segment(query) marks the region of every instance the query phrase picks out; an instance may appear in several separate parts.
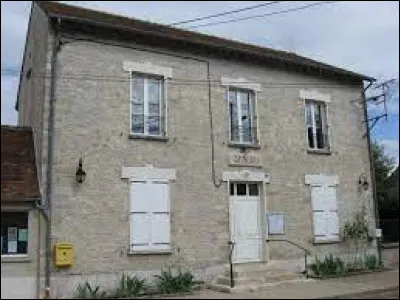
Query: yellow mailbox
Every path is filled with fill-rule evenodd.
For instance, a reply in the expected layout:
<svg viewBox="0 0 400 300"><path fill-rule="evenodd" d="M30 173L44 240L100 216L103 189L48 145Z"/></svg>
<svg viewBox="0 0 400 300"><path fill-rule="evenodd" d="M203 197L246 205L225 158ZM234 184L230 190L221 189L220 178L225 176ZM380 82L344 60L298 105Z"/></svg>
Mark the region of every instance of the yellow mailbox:
<svg viewBox="0 0 400 300"><path fill-rule="evenodd" d="M55 249L55 265L58 267L69 267L73 265L74 261L74 248L72 244L68 243L56 243L54 247Z"/></svg>

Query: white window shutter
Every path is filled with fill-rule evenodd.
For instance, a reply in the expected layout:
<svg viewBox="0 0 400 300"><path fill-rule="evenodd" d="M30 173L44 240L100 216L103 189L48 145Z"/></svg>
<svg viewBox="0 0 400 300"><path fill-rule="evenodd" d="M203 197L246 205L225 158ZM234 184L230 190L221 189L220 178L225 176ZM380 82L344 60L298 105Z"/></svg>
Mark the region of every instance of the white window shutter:
<svg viewBox="0 0 400 300"><path fill-rule="evenodd" d="M170 249L170 220L169 197L169 193L168 182L149 182L131 182L130 227L130 233L131 249L135 251L141 250Z"/></svg>
<svg viewBox="0 0 400 300"><path fill-rule="evenodd" d="M339 231L339 223L337 205L336 190L336 186L330 186L325 185L321 186L312 186L311 190L311 194L313 210L313 221L314 235L316 240L327 240L338 239Z"/></svg>
<svg viewBox="0 0 400 300"><path fill-rule="evenodd" d="M170 220L169 197L169 188L167 182L160 182L151 184L152 188L151 199L149 199L151 204L151 244L153 248L158 249L168 249L170 246Z"/></svg>

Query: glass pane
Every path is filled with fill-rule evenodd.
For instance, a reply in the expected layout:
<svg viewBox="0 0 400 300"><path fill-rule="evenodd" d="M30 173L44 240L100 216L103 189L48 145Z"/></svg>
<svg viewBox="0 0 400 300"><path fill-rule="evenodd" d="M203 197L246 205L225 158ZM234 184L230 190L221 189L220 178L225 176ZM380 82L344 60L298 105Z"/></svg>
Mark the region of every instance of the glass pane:
<svg viewBox="0 0 400 300"><path fill-rule="evenodd" d="M149 134L155 135L159 135L160 133L160 119L157 115L156 117L151 116L149 117L148 118L148 130Z"/></svg>
<svg viewBox="0 0 400 300"><path fill-rule="evenodd" d="M306 116L307 124L308 126L312 126L312 119L311 104L312 103L308 102L306 104Z"/></svg>
<svg viewBox="0 0 400 300"><path fill-rule="evenodd" d="M1 250L2 254L27 254L28 236L28 212L1 212Z"/></svg>
<svg viewBox="0 0 400 300"><path fill-rule="evenodd" d="M317 128L316 132L317 136L317 148L322 149L323 149L325 145L324 140L324 138L322 128Z"/></svg>
<svg viewBox="0 0 400 300"><path fill-rule="evenodd" d="M242 196L246 195L246 186L248 185L244 184L237 184L237 194L238 196Z"/></svg>
<svg viewBox="0 0 400 300"><path fill-rule="evenodd" d="M307 130L308 140L309 148L314 148L314 142L313 137L312 128L310 125Z"/></svg>
<svg viewBox="0 0 400 300"><path fill-rule="evenodd" d="M230 183L230 195L234 195L234 184L232 183Z"/></svg>
<svg viewBox="0 0 400 300"><path fill-rule="evenodd" d="M143 103L144 95L144 79L141 77L137 75L132 75L131 90L132 88L132 99L134 103L139 103L137 104Z"/></svg>
<svg viewBox="0 0 400 300"><path fill-rule="evenodd" d="M231 129L231 141L235 141L235 142L239 141L238 121L237 102L236 96L236 92L234 91L229 91L229 107L230 111Z"/></svg>
<svg viewBox="0 0 400 300"><path fill-rule="evenodd" d="M159 116L160 112L160 107L158 103L157 104L149 103L149 115L154 116Z"/></svg>
<svg viewBox="0 0 400 300"><path fill-rule="evenodd" d="M135 115L143 115L144 113L144 109L143 104L137 104L133 102L132 103L132 113Z"/></svg>
<svg viewBox="0 0 400 300"><path fill-rule="evenodd" d="M316 127L318 128L322 128L322 124L321 111L321 104L315 104L314 108L315 114L315 119Z"/></svg>
<svg viewBox="0 0 400 300"><path fill-rule="evenodd" d="M247 92L240 92L239 95L241 114L240 118L241 118L241 128L242 138L243 138L242 142L246 143L250 143L252 140L251 118L250 109L250 94Z"/></svg>
<svg viewBox="0 0 400 300"><path fill-rule="evenodd" d="M252 196L257 196L259 194L258 189L258 184L249 184L249 195Z"/></svg>
<svg viewBox="0 0 400 300"><path fill-rule="evenodd" d="M141 113L141 115L132 114L132 132L135 133L144 133L144 117Z"/></svg>
<svg viewBox="0 0 400 300"><path fill-rule="evenodd" d="M149 104L159 104L160 102L160 82L159 80L149 79L147 81L148 96L148 100Z"/></svg>

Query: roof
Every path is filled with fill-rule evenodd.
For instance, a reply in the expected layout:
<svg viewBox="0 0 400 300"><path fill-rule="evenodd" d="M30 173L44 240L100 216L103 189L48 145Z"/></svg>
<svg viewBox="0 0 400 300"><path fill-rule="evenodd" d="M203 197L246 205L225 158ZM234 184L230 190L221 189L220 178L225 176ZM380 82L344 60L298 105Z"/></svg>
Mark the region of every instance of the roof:
<svg viewBox="0 0 400 300"><path fill-rule="evenodd" d="M50 1L37 1L38 4L49 17L58 17L78 22L88 22L95 23L100 26L106 26L141 33L152 36L175 41L180 41L206 47L213 50L219 51L224 50L252 56L260 58L266 58L274 60L278 60L310 68L317 68L320 70L330 72L340 76L344 76L358 80L376 81L371 77L333 66L289 52L253 45L236 41L176 28L171 26L158 24L150 22L116 15L85 8L68 5Z"/></svg>
<svg viewBox="0 0 400 300"><path fill-rule="evenodd" d="M41 198L38 182L35 158L33 135L31 127L9 126L1 125L1 202L16 202L33 201Z"/></svg>

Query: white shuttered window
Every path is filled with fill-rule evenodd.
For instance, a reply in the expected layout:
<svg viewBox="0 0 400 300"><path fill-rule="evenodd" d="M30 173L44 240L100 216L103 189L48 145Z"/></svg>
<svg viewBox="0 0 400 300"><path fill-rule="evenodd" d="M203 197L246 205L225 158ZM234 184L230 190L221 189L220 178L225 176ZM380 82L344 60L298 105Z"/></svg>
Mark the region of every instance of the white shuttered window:
<svg viewBox="0 0 400 300"><path fill-rule="evenodd" d="M170 250L170 211L169 188L168 181L136 181L131 183L130 221L130 242L132 251L149 251Z"/></svg>
<svg viewBox="0 0 400 300"><path fill-rule="evenodd" d="M339 224L337 204L336 190L336 186L322 185L311 185L311 194L313 210L313 223L314 235L315 241L324 241L339 240Z"/></svg>

